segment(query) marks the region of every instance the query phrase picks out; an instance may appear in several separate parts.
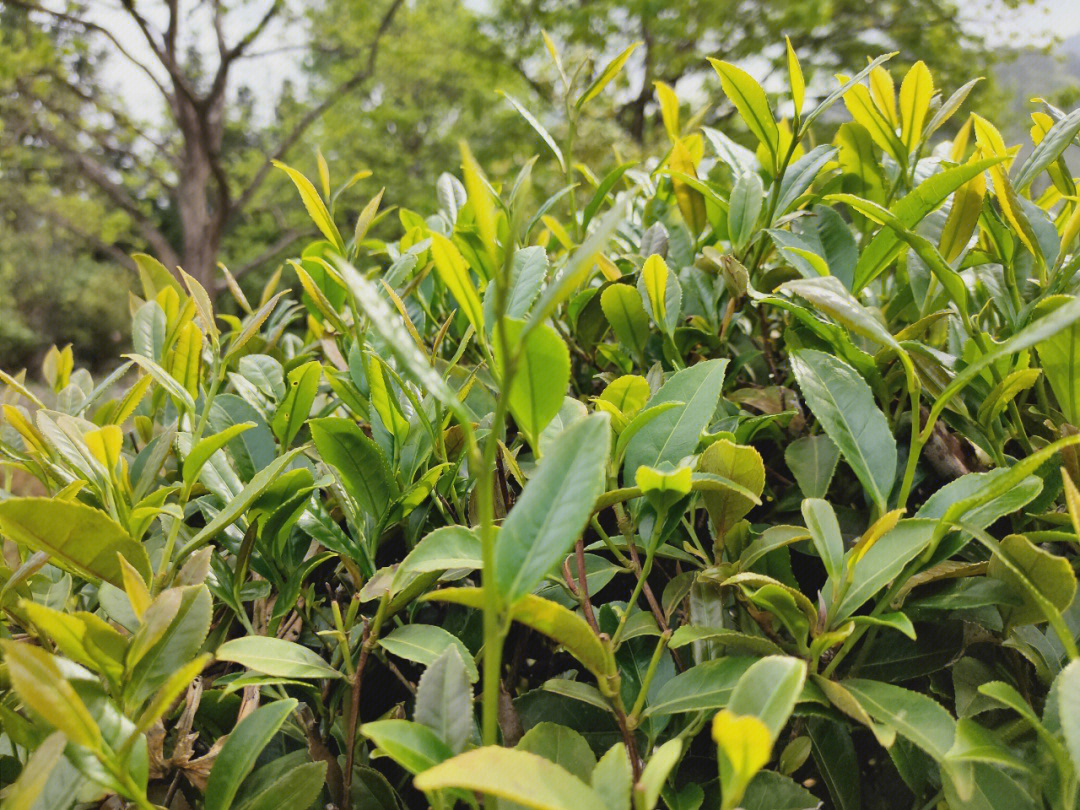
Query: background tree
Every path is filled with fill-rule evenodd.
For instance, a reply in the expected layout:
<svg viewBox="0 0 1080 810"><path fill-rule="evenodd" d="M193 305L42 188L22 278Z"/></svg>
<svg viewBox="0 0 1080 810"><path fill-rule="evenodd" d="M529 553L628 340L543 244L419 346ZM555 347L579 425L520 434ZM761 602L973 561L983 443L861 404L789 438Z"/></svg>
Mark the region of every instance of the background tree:
<svg viewBox="0 0 1080 810"><path fill-rule="evenodd" d="M869 55L898 50L901 58L891 66L898 70L919 59L925 61L941 85L954 88L978 75L986 75L995 58L1002 56L986 44L985 30L970 23L980 18L979 8L991 8L990 0L762 0L593 0L587 3L569 3L558 0L498 0L486 19L494 40L504 43L507 59L540 88L551 83L539 31L546 30L559 45L595 53L597 43L603 43L604 53L610 57L636 41L642 43L627 65L630 84L613 114L633 142L643 145L654 132L658 113L654 103L654 81L711 89L716 76L703 57L712 56L729 61L748 61L769 88L773 72L783 68L785 35L790 37L811 83L809 91L834 89L832 74L862 62ZM710 111L705 121L714 123L733 114L733 108L723 104ZM1034 0L1002 0L1001 5L1016 8Z"/></svg>
<svg viewBox="0 0 1080 810"><path fill-rule="evenodd" d="M343 99L324 115L307 140L321 148L332 168L346 174L360 168L372 170L374 189L386 187L384 203L419 209L426 205L438 173L460 162L459 141L464 140L495 177L514 171L539 149L539 140L508 103L499 101L496 89L525 97L530 90L525 80L507 61L501 45L492 39L481 18L460 0L418 0L402 8L382 46L380 62L372 81ZM332 84L355 68L347 56L351 43L363 34L362 10L367 0L328 0L309 11L314 44L307 72L316 86ZM357 210L367 201L357 197Z"/></svg>
<svg viewBox="0 0 1080 810"><path fill-rule="evenodd" d="M1004 54L987 46L986 27L967 24L995 0L891 0L593 0L573 3L548 0L241 0L124 0L117 6L102 0L0 0L0 247L3 251L0 299L8 343L0 335L0 365L17 365L55 341L75 340L85 362L92 362L102 338L75 323L127 323L123 275L114 271L133 251L147 251L220 289L214 266L220 260L254 286L311 227L293 204L295 189L270 160L281 158L314 177L316 148L323 149L336 188L359 168L374 173L337 201L343 227L381 186L387 188L384 204L423 210L438 174L457 165L457 142L465 139L494 179L506 176L546 146L509 104L493 98L500 89L517 96L564 144L568 133L558 96L561 81L544 48L539 31L548 30L569 66L588 58L587 73L634 41L642 42L612 90L593 101L577 132L575 159L597 168L654 154L662 137L652 82L676 83L684 105L716 125L731 115L704 56L740 61L774 91L781 87L784 35L790 35L810 79L810 96L834 87L833 73L857 66L866 55L899 49L895 67L922 57L946 91L993 67ZM101 275L102 302L72 302L63 328L45 306L32 297L40 275L68 272L64 279ZM534 177L539 195L567 181L542 160ZM1020 8L1032 0L1000 0ZM988 80L977 92L998 92ZM148 92L131 94L137 82Z"/></svg>
<svg viewBox="0 0 1080 810"><path fill-rule="evenodd" d="M123 0L107 25L88 8L46 5L32 0L8 0L9 16L21 9L31 20L5 29L3 48L21 67L7 75L5 119L19 121L18 140L46 147L50 154L61 157L63 171L76 171L93 183L112 206L126 214L141 239L168 266L181 265L208 288L215 287L215 266L226 232L253 202L271 171L273 160L283 159L326 110L369 80L375 71L380 44L404 0L365 4L360 16L362 36L352 40L351 69L277 132L274 140L261 142L260 159L248 163L225 151L227 129L240 118L231 82L238 62L258 52L271 28L296 17L284 0L257 7L249 3L228 6L221 0L182 7L179 0L136 5L133 0ZM86 64L106 55L143 75L157 91L168 119L155 125L145 125L86 70ZM134 25L138 41L127 41L115 32L123 21ZM206 31L213 31L213 48L205 48ZM254 18L246 26L236 19Z"/></svg>

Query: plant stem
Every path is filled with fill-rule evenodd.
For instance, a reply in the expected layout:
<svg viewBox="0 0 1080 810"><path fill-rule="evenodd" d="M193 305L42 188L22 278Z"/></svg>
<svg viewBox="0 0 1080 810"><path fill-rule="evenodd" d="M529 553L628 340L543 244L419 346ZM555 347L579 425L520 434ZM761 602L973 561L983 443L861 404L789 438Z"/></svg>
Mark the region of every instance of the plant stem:
<svg viewBox="0 0 1080 810"><path fill-rule="evenodd" d="M497 379L499 392L489 434L484 444L482 457L478 458L475 448L469 463L478 462L477 478L482 564L481 578L484 592L483 623L484 647L482 699L482 739L484 745L496 745L498 730L498 712L502 651L505 636L504 607L496 579L495 562L494 481L496 456L507 413L509 396L521 349L520 345L511 350L506 329L505 316L508 299L508 285L514 254L512 243L504 252L504 260L492 279L495 285L494 332L504 364L501 379ZM492 372L498 374L493 358L489 358Z"/></svg>
<svg viewBox="0 0 1080 810"><path fill-rule="evenodd" d="M585 568L584 545L583 537L579 537L575 545L575 556L576 556L579 596L585 618L597 633L599 628L595 617L588 590L588 583Z"/></svg>
<svg viewBox="0 0 1080 810"><path fill-rule="evenodd" d="M636 728L647 697L649 688L657 670L660 661L671 637L672 632L670 629L663 632L658 643L655 648L645 675L641 683L634 705L628 718L628 722L631 728Z"/></svg>
<svg viewBox="0 0 1080 810"><path fill-rule="evenodd" d="M343 778L343 795L342 800L346 809L351 808L350 792L355 752L355 744L359 713L359 708L364 670L371 651L378 639L382 623L385 619L389 598L389 594L383 594L374 618L369 624L365 624L358 662L353 676L348 719L346 730L346 763Z"/></svg>
<svg viewBox="0 0 1080 810"><path fill-rule="evenodd" d="M634 590L612 638L612 648L617 648L626 624L631 612L643 590L649 588L646 581L651 570L656 549L647 550L644 566L638 564L638 557L636 547L631 544L630 549L635 565L635 572L637 576L637 580ZM662 629L666 629L666 622L663 618L663 614L649 589L647 600Z"/></svg>

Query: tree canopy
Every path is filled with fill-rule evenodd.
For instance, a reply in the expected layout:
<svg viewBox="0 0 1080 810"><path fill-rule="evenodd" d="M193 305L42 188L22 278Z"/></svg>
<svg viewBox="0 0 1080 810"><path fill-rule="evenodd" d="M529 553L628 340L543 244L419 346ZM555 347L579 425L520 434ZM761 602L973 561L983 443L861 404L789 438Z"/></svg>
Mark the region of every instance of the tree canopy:
<svg viewBox="0 0 1080 810"><path fill-rule="evenodd" d="M7 0L0 8L0 182L6 202L5 235L48 233L45 260L71 253L132 267L130 253L149 250L171 268L181 266L211 291L224 288L223 261L237 279L252 271L270 271L309 228L287 204L290 184L272 166L279 159L315 172L318 148L338 174L371 171L363 190L390 189L386 204L417 207L463 139L496 171L546 147L508 101L495 104L497 90L522 101L562 140L570 121L558 101L561 78L544 52L546 35L569 59L589 53L585 73L636 44L618 86L591 118L576 122L576 153L590 165L609 166L645 155L664 139L653 83L676 85L692 114L713 125L732 116L731 104L707 105L717 87L704 55L743 63L771 90L785 57L780 43L787 35L802 56L811 96L833 88L833 73L879 51L898 50L907 64L922 59L947 88L990 68L996 55L954 0L594 0L588 3L498 0L486 5L453 0L325 0L244 0L238 3L147 0L106 7L94 0L72 4L43 0ZM270 60L296 66L279 86L263 80L258 67ZM129 81L151 87L151 97L128 98ZM361 196L344 194L339 204L359 214ZM586 181L570 166L570 176L546 178L552 183Z"/></svg>

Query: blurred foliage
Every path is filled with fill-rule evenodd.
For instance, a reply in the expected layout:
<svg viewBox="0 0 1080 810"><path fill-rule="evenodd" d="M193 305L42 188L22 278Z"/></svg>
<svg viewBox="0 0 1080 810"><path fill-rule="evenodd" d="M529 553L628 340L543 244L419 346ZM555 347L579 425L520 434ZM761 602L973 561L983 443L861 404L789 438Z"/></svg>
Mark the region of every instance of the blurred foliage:
<svg viewBox="0 0 1080 810"><path fill-rule="evenodd" d="M115 362L115 355L128 343L129 319L127 308L129 272L110 258L97 258L80 244L53 229L43 229L30 233L11 233L5 229L0 235L0 359L5 367L35 366L48 343L72 344L81 363L99 368Z"/></svg>
<svg viewBox="0 0 1080 810"><path fill-rule="evenodd" d="M985 75L972 98L984 108L999 108L1004 90L993 81L992 66L1001 57L959 18L976 19L989 0L962 4L953 0L754 0L592 0L586 3L502 0L480 5L459 0L413 0L402 4L384 32L369 80L339 92L345 79L364 66L372 50L365 46L391 2L328 0L282 4L281 24L309 34L296 47L263 43L270 56L299 66L278 92L232 78L220 125L223 181L237 191L256 180L268 157L312 107L330 98L333 104L281 157L314 177L317 147L331 164L370 170L375 179L361 179L337 200L338 213L352 219L380 186L388 189L383 205L422 211L437 173L456 162L458 141L467 140L480 161L498 177L547 149L539 137L495 91L503 91L533 109L545 110L542 123L563 143L571 118L557 103L564 80L547 57L541 32L545 30L570 62L587 55L591 68L639 40L612 92L597 98L590 115L574 122L575 162L605 169L658 152L666 139L654 93L656 80L677 87L685 119L714 126L731 121L735 108L718 97L718 82L703 56L714 55L744 64L772 93L780 89L786 35L802 55L809 97L819 99L833 84L837 67L859 65L868 53L896 50L898 68L923 60L945 86L957 86L973 75ZM14 367L51 344L73 341L81 358L92 364L105 355L97 346L126 320L127 292L135 275L117 270L132 252L148 250L170 264L167 247L192 273L200 274L183 257L185 243L178 189L186 143L163 108L134 109L99 75L104 51L112 47L102 32L72 27L60 19L26 11L36 0L14 0L0 7L0 200L14 213L0 221L4 273L0 311L12 314L0 324L0 367ZM294 242L310 233L310 225L290 202L288 180L272 171L242 209L226 219L216 253L250 293L262 287ZM100 302L45 306L32 301L32 291L51 283L59 290L75 283L103 291ZM205 90L214 68L193 49L180 65L187 81ZM569 178L540 163L533 179L539 193L551 193ZM596 182L572 165L569 179L584 186ZM746 145L753 139L736 121L730 134ZM382 236L398 217L375 226ZM136 30L118 29L120 39L137 35ZM206 195L213 201L213 179L206 179ZM230 13L257 12L240 3ZM1004 0L1013 9L1031 0ZM273 114L256 114L269 103Z"/></svg>

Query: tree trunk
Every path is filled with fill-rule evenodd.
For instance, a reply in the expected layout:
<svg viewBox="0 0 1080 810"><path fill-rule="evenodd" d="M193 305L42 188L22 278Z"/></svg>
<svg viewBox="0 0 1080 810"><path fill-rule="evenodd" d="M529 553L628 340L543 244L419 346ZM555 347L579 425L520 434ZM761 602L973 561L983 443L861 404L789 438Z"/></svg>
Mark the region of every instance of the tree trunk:
<svg viewBox="0 0 1080 810"><path fill-rule="evenodd" d="M208 112L185 100L180 100L178 114L184 142L182 163L177 167L179 176L177 200L182 231L181 266L213 296L218 286L218 275L216 263L227 213L225 202L219 192L216 201L212 201L212 190L217 180L214 175L214 159L221 142L220 105L214 103Z"/></svg>

